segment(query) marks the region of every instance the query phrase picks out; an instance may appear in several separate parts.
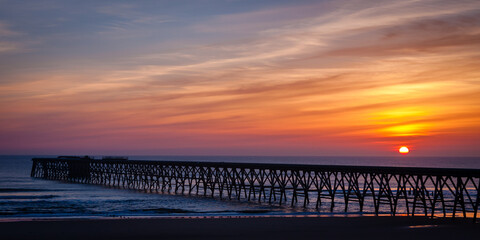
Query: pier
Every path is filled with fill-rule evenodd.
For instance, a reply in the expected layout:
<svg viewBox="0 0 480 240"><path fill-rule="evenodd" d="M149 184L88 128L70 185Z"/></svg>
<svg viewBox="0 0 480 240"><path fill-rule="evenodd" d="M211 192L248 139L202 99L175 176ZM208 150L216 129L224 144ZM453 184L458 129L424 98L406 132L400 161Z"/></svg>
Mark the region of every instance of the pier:
<svg viewBox="0 0 480 240"><path fill-rule="evenodd" d="M221 199L237 200L318 209L318 210L368 212L376 214L399 214L411 216L420 215L432 217L460 217L477 219L480 196L480 169L462 169L395 167L342 166L330 165L273 164L216 162L149 161L117 159L70 158L33 158L31 177L69 182L101 185L112 187L171 194L190 194Z"/></svg>

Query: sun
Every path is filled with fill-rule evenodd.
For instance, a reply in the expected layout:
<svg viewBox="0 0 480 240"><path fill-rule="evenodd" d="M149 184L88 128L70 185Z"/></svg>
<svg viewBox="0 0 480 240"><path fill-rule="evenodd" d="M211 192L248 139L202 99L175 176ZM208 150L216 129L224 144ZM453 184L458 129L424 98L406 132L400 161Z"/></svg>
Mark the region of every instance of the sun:
<svg viewBox="0 0 480 240"><path fill-rule="evenodd" d="M400 147L398 151L400 151L398 152L404 155L409 153L409 149L405 146L401 146L403 147Z"/></svg>

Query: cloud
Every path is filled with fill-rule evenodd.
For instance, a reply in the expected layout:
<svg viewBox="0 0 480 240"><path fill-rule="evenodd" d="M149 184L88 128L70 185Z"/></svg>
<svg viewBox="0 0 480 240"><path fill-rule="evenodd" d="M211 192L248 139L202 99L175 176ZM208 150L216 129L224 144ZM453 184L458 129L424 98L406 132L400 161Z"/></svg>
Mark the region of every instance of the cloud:
<svg viewBox="0 0 480 240"><path fill-rule="evenodd" d="M4 38L9 37L11 37L21 35L21 33L17 32L14 31L10 29L9 25L7 23L3 22L0 21L0 37Z"/></svg>
<svg viewBox="0 0 480 240"><path fill-rule="evenodd" d="M112 35L116 37L127 37L130 33L137 37L141 34L147 34L147 32L154 32L151 27L156 26L157 28L159 24L169 23L174 22L173 18L165 15L152 14L142 10L138 4L127 3L115 3L106 5L96 8L96 11L101 14L109 17L110 19L102 24L104 29L99 33L101 34ZM149 30L145 27L150 27Z"/></svg>
<svg viewBox="0 0 480 240"><path fill-rule="evenodd" d="M5 53L17 52L23 50L24 46L22 43L18 42L15 38L24 34L14 31L11 28L7 23L0 21L0 54Z"/></svg>
<svg viewBox="0 0 480 240"><path fill-rule="evenodd" d="M11 52L19 51L21 48L18 44L10 42L6 42L0 41L0 53L4 53Z"/></svg>
<svg viewBox="0 0 480 240"><path fill-rule="evenodd" d="M403 24L366 30L355 35L348 39L354 39L343 43L349 47L338 47L334 50L331 50L325 54L319 56L333 56L337 55L354 56L384 56L407 55L417 52L434 52L437 50L448 50L448 48L454 48L456 52L460 49L469 49L478 47L479 37L478 31L480 27L479 11L468 11L453 15L443 15L417 20L410 21ZM359 46L351 47L354 43L351 41L357 41Z"/></svg>

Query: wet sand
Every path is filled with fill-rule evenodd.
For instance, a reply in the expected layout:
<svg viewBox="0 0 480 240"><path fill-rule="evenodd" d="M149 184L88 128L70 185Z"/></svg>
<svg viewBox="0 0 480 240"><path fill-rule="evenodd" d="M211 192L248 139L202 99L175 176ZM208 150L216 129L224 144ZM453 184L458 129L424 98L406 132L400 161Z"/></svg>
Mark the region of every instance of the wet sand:
<svg viewBox="0 0 480 240"><path fill-rule="evenodd" d="M82 239L86 240L101 239L220 239L357 239L401 239L405 240L420 239L477 239L480 234L480 224L474 224L471 219L431 219L420 217L260 217L234 218L164 218L142 219L73 219L0 222L0 239Z"/></svg>

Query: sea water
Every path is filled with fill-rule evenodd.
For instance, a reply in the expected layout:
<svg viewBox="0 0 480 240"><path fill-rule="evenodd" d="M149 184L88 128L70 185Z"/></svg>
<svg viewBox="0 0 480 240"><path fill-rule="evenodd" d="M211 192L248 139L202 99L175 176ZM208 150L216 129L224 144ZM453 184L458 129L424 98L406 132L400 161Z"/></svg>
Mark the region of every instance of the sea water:
<svg viewBox="0 0 480 240"><path fill-rule="evenodd" d="M193 216L197 217L208 216L276 215L297 215L328 214L329 208L319 210L312 208L281 206L234 200L223 200L192 195L183 195L148 193L134 190L116 189L96 185L78 184L31 178L30 173L33 157L55 157L53 156L0 156L0 219L25 219L58 217L62 218L75 217L93 218L98 217L146 217L169 216ZM471 157L413 157L409 156L389 157L277 157L255 156L128 156L133 160L203 161L224 162L263 163L308 164L331 165L380 166L407 167L458 168L480 169L480 159ZM352 207L349 213L358 214L357 209Z"/></svg>

